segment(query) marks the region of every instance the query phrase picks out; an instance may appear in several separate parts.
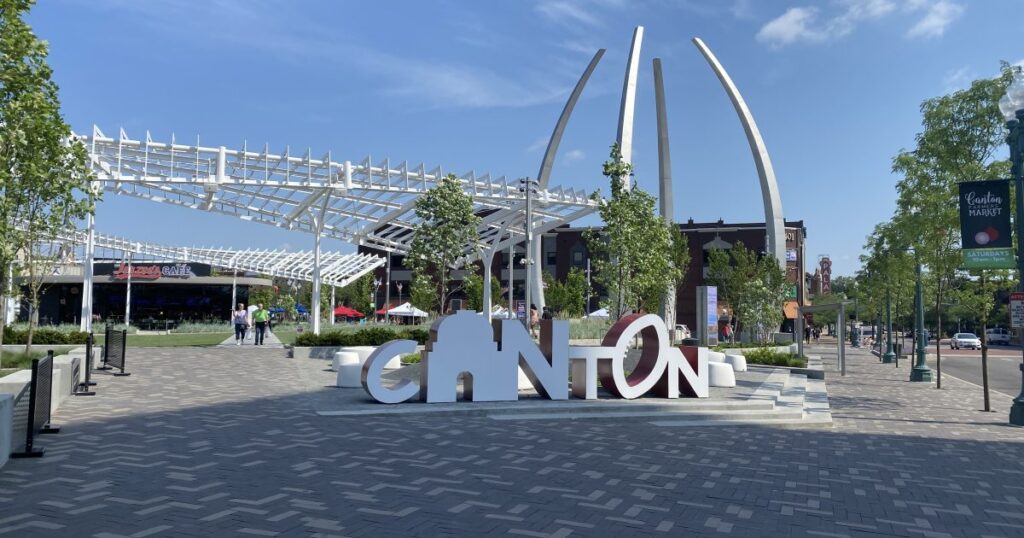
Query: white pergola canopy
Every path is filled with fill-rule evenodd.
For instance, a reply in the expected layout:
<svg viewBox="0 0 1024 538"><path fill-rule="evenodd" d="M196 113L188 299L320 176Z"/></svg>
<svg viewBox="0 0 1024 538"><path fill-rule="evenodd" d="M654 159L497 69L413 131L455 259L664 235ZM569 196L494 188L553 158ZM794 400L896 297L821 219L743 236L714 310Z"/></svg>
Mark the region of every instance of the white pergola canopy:
<svg viewBox="0 0 1024 538"><path fill-rule="evenodd" d="M108 138L95 126L91 135L76 135L87 146L92 170L102 190L232 216L245 220L306 232L402 254L408 252L418 220L413 209L417 198L435 186L447 173L439 166L428 171L423 164L412 166L404 161L394 166L388 158L374 164L370 156L357 163L333 160L330 152L316 159L309 150L294 156L287 147L283 154L271 154L266 146L260 151L250 151L245 143L240 149L177 144L173 135L169 143L153 141L148 132L144 140L133 140L121 129L118 138ZM480 227L481 243L497 249L523 240L525 198L517 182L470 172L459 176L466 193L473 197L475 212L484 219ZM533 230L538 234L596 211L597 205L587 192L556 187L541 190L534 195ZM472 255L477 245L467 245L467 255Z"/></svg>
<svg viewBox="0 0 1024 538"><path fill-rule="evenodd" d="M291 252L283 250L265 250L253 249L239 250L205 247L180 247L163 245L94 233L95 248L171 261L201 263L224 269L259 273L264 275L312 282L314 278L314 253L310 251ZM325 285L343 287L385 263L384 258L368 254L325 252L320 255L320 280ZM77 251L85 248L88 241L88 231L69 230L59 234L54 240L76 252L74 258L85 259L84 253L78 258Z"/></svg>

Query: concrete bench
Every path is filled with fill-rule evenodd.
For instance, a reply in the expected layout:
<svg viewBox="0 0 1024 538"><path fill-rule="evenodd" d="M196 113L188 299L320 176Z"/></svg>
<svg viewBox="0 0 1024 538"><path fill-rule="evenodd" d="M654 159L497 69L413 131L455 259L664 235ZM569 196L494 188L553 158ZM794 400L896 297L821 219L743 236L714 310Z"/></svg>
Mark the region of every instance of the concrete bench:
<svg viewBox="0 0 1024 538"><path fill-rule="evenodd" d="M709 385L712 387L735 387L736 383L735 374L732 365L722 362L708 362Z"/></svg>
<svg viewBox="0 0 1024 538"><path fill-rule="evenodd" d="M360 365L364 364L368 357L377 349L376 346L347 346L339 348L341 352L353 352L358 355ZM401 367L401 357L397 356L390 360L385 364L384 369L397 369Z"/></svg>
<svg viewBox="0 0 1024 538"><path fill-rule="evenodd" d="M747 364L746 360L744 356L739 354L726 354L724 362L731 365L735 372L743 372L747 371Z"/></svg>
<svg viewBox="0 0 1024 538"><path fill-rule="evenodd" d="M343 388L360 388L362 385L361 379L362 363L357 353L346 351L336 352L333 360L334 368L338 373L336 383L337 386Z"/></svg>

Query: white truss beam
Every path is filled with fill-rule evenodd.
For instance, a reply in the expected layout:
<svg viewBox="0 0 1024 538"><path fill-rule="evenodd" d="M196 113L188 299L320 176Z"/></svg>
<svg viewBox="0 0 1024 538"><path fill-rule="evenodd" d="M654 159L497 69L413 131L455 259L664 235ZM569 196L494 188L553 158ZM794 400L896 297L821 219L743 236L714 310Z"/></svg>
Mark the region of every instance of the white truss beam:
<svg viewBox="0 0 1024 538"><path fill-rule="evenodd" d="M133 140L121 129L117 138L109 138L95 126L91 135L77 135L88 150L92 171L100 187L110 192L222 214L292 230L316 234L320 227L322 236L402 254L408 253L419 220L415 214L415 200L445 177L444 167L410 166L404 161L393 167L390 159L382 159L375 165L370 157L355 162L332 160L330 151L317 160L308 148L301 156L293 156L289 147L281 154L272 154L266 146L259 152L249 151L245 142L240 149L194 145L178 144L172 135L170 142L154 141L148 132L144 140ZM493 180L490 174L471 171L459 176L465 192L473 198L476 213L484 217L480 230L482 236L490 235L494 230L513 229L509 224L522 219L524 196L505 176ZM596 211L598 203L585 192L553 187L537 193L535 207L536 226L549 229ZM314 226L312 216L324 209L321 226ZM469 254L480 245L466 245Z"/></svg>

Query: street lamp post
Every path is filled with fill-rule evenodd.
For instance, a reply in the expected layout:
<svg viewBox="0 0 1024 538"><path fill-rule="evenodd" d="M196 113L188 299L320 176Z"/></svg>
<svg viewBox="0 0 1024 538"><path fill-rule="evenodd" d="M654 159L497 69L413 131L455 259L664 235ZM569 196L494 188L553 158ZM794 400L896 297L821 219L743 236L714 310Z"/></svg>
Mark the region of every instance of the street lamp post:
<svg viewBox="0 0 1024 538"><path fill-rule="evenodd" d="M1007 121L1006 125L1009 132L1007 142L1010 148L1011 170L1016 192L1016 227L1018 250L1018 290L1024 291L1024 204L1024 154L1024 72L1018 67L1014 79L999 102L1000 109ZM1022 374L1021 393L1014 399L1009 418L1011 424L1024 426L1024 355L1020 367ZM1021 330L1022 353L1024 353L1024 330Z"/></svg>
<svg viewBox="0 0 1024 538"><path fill-rule="evenodd" d="M532 199L535 191L538 187L538 181L526 177L520 180L523 186L521 188L525 197L525 238L524 242L525 254L523 261L525 269L525 305L526 313L523 322L529 329L531 320L531 287L535 261L532 257L533 250L531 244L533 241L533 229L532 225L533 215Z"/></svg>
<svg viewBox="0 0 1024 538"><path fill-rule="evenodd" d="M376 311L377 301L380 286L383 281L379 278L374 278L373 282L374 290L373 294L371 296L371 309ZM385 322L386 318L388 305L384 305L385 313Z"/></svg>
<svg viewBox="0 0 1024 538"><path fill-rule="evenodd" d="M924 314L923 301L922 268L920 260L916 259L915 306L915 342L916 360L910 375L910 381L921 382L931 382L933 378L931 369L927 366L926 361L924 338Z"/></svg>
<svg viewBox="0 0 1024 538"><path fill-rule="evenodd" d="M891 300L891 294L888 285L886 287L886 301L887 351L882 355L882 363L892 363L897 359L893 347Z"/></svg>

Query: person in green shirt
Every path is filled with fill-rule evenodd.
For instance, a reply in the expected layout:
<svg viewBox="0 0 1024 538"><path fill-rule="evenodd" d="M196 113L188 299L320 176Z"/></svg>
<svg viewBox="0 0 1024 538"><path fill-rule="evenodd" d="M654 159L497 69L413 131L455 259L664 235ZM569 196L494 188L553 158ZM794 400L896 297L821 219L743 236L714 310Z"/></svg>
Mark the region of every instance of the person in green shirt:
<svg viewBox="0 0 1024 538"><path fill-rule="evenodd" d="M257 309L252 314L253 319L255 326L255 345L263 345L264 338L270 314L270 312L264 308L262 304L257 304Z"/></svg>

